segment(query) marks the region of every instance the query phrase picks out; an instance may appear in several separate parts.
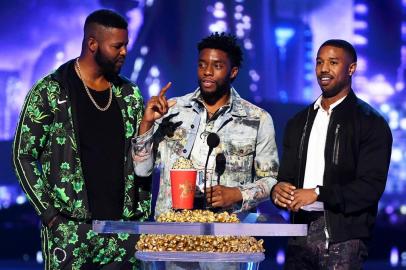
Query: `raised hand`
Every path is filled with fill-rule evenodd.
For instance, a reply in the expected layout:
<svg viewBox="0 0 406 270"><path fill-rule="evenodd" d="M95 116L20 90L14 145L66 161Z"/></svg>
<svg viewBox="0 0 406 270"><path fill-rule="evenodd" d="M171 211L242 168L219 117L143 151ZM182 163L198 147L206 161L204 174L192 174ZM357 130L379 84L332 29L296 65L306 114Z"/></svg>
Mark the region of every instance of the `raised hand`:
<svg viewBox="0 0 406 270"><path fill-rule="evenodd" d="M177 103L174 100L168 101L165 95L167 91L171 85L171 81L162 88L157 96L152 96L148 102L145 108L144 115L141 124L140 123L139 136L146 132L151 128L155 121L163 117L167 113L169 109Z"/></svg>

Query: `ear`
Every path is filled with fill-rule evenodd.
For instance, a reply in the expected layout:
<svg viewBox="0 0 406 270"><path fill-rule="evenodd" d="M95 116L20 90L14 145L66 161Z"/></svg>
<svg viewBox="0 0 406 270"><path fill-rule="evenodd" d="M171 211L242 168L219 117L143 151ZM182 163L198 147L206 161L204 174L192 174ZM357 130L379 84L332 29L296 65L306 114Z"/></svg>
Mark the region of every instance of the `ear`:
<svg viewBox="0 0 406 270"><path fill-rule="evenodd" d="M89 50L93 53L95 53L96 52L98 47L98 43L96 39L93 37L89 37L87 43Z"/></svg>
<svg viewBox="0 0 406 270"><path fill-rule="evenodd" d="M233 80L235 79L237 75L239 70L238 67L234 66L235 67L232 67L230 74L230 79Z"/></svg>
<svg viewBox="0 0 406 270"><path fill-rule="evenodd" d="M353 63L351 63L349 67L349 75L352 76L356 70L357 63L355 62Z"/></svg>

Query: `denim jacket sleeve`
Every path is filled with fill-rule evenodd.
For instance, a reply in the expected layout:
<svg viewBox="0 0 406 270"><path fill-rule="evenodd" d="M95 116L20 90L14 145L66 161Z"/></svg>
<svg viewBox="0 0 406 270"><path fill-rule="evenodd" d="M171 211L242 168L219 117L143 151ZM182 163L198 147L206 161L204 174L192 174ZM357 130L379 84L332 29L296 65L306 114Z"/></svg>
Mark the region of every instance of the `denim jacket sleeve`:
<svg viewBox="0 0 406 270"><path fill-rule="evenodd" d="M252 181L246 181L247 184L241 185L240 189L243 199L240 211L244 211L252 208L261 202L269 199L271 189L276 184L276 180L279 164L277 148L275 140L275 132L273 122L271 117L266 111L262 112L257 137L254 162L254 173Z"/></svg>
<svg viewBox="0 0 406 270"><path fill-rule="evenodd" d="M145 177L151 175L153 170L154 165L153 142L154 126L145 133L141 135L137 136L132 139L132 155L135 173L136 175Z"/></svg>

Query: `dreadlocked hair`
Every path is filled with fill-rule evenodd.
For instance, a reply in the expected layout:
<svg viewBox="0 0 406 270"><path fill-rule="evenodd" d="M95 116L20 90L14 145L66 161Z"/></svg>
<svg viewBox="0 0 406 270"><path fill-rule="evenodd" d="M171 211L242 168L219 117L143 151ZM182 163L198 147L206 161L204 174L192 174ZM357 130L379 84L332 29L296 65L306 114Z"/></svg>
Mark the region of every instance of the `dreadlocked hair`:
<svg viewBox="0 0 406 270"><path fill-rule="evenodd" d="M230 59L232 66L240 67L242 63L243 59L243 54L241 48L237 43L237 39L234 35L230 34L214 32L209 36L202 39L197 45L199 53L204 49L218 49L223 51L227 53L227 54Z"/></svg>

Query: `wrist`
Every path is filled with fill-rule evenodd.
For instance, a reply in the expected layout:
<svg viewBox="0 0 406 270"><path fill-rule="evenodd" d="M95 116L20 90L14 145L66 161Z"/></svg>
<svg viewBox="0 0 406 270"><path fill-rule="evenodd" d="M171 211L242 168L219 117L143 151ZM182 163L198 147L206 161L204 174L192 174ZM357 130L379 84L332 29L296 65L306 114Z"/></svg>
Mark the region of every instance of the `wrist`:
<svg viewBox="0 0 406 270"><path fill-rule="evenodd" d="M314 190L314 191L316 195L316 200L319 196L320 194L320 190L318 185Z"/></svg>
<svg viewBox="0 0 406 270"><path fill-rule="evenodd" d="M140 123L138 135L142 135L151 129L151 128L154 124L154 121L150 122L152 121L147 121L143 119L142 119L141 123Z"/></svg>
<svg viewBox="0 0 406 270"><path fill-rule="evenodd" d="M238 203L242 201L243 201L243 195L239 187L234 187L234 203Z"/></svg>

